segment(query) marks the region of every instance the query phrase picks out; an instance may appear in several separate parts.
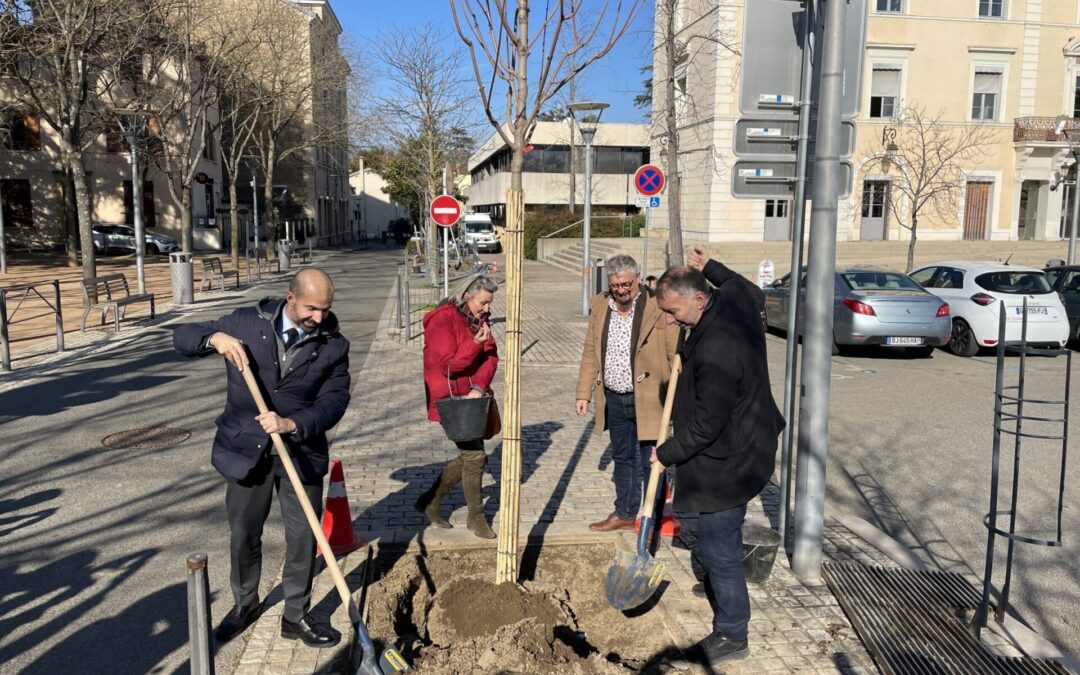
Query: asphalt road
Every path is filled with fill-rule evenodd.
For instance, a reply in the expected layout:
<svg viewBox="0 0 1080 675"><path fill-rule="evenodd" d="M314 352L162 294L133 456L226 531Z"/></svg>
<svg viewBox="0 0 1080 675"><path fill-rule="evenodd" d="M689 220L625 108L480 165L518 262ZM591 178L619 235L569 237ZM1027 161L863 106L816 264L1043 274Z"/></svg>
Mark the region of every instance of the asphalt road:
<svg viewBox="0 0 1080 675"><path fill-rule="evenodd" d="M996 358L991 350L970 359L935 350L931 358L919 359L880 349L862 349L832 358L829 461L827 466L828 508L863 518L908 546L919 556L941 568L982 578L988 534L982 520L989 510ZM1080 545L1077 497L1080 492L1080 462L1075 461L1079 432L1073 424L1070 462L1066 469L1063 549L1017 544L1011 595L1015 616L1075 656L1080 649ZM1021 454L1018 530L1049 539L1056 535L1056 507L1062 443L1024 439ZM1047 400L1063 398L1065 357L1028 359L1025 396ZM782 401L785 341L780 337L769 335L769 355L777 404ZM1006 435L1002 444L1002 491L998 509L1008 509L1014 441ZM1080 354L1073 352L1071 420L1080 419L1076 402ZM999 537L996 547L995 585L1003 584L1006 541ZM1006 384L1016 382L1019 357L1007 357ZM1051 425L1029 424L1024 431L1050 435ZM1029 414L1059 418L1059 414L1028 409Z"/></svg>
<svg viewBox="0 0 1080 675"><path fill-rule="evenodd" d="M187 673L186 558L191 552L208 552L214 624L233 605L228 585L228 554L223 481L208 463L214 418L223 406L224 392L221 359L185 360L171 349L172 326L166 323L136 334L112 348L75 357L32 383L0 393L0 629L0 673ZM351 358L354 385L388 295L400 249L329 254L320 265L334 277L337 289L334 309L352 345ZM181 444L158 450L112 450L101 446L101 439L115 432L158 424L189 430L192 436ZM264 535L263 597L271 589L280 569L284 545L279 512L274 508ZM267 295L283 295L288 284L286 280L253 288L227 306L195 311L180 321L208 320ZM239 640L223 647L217 658L218 673L231 673L241 652Z"/></svg>

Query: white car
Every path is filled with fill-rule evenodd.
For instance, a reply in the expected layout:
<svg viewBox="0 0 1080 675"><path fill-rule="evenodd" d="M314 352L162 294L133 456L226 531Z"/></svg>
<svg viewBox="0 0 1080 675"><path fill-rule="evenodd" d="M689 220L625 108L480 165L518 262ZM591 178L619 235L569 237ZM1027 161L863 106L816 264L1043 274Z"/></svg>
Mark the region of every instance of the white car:
<svg viewBox="0 0 1080 675"><path fill-rule="evenodd" d="M1006 312L1005 342L1020 342L1025 299L1027 304L1027 339L1030 346L1062 348L1069 338L1069 325L1066 311L1059 295L1053 291L1043 271L1034 268L991 262L946 261L922 266L911 273L910 277L929 291L948 303L952 316L952 330L948 348L956 355L972 356L982 347L995 347L999 337L999 313L1003 304Z"/></svg>

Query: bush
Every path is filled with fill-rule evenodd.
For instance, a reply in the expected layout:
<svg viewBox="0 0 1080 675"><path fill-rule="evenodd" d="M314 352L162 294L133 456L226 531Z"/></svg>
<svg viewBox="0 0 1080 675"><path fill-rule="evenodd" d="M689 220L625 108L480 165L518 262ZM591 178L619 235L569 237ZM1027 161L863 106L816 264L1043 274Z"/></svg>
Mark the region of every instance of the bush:
<svg viewBox="0 0 1080 675"><path fill-rule="evenodd" d="M582 226L583 212L579 209L572 214L564 209L541 208L525 212L524 241L524 254L527 259L537 260L537 240L542 236L556 232L574 223L578 223L562 231L555 237L580 239L583 235ZM618 209L593 208L592 213L591 236L599 238L637 237L644 223L644 215L627 216ZM607 217L618 215L618 219ZM605 216L597 220L596 216Z"/></svg>

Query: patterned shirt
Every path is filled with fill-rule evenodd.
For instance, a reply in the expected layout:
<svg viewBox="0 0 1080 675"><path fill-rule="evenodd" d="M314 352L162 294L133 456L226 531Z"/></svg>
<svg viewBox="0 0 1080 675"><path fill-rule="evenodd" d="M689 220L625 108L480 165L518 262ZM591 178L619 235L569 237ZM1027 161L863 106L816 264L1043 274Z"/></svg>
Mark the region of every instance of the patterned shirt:
<svg viewBox="0 0 1080 675"><path fill-rule="evenodd" d="M607 342L604 361L603 382L606 388L618 393L629 393L633 391L634 385L631 357L632 349L632 334L637 298L631 303L629 312L625 315L620 313L614 299L609 298L608 305L610 309Z"/></svg>

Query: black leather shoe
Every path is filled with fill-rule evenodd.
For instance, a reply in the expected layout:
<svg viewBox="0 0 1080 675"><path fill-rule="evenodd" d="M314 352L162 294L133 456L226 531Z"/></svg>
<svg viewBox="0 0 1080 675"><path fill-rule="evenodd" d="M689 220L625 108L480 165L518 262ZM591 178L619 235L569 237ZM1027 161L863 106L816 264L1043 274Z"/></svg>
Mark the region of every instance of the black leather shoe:
<svg viewBox="0 0 1080 675"><path fill-rule="evenodd" d="M259 617L261 605L258 600L245 607L234 606L224 618L215 631L214 636L216 641L220 643L228 642L246 630Z"/></svg>
<svg viewBox="0 0 1080 675"><path fill-rule="evenodd" d="M300 639L307 647L320 648L327 648L336 645L340 640L340 633L328 626L315 624L309 615L305 614L298 622L292 622L282 619L281 626L281 637L289 640Z"/></svg>

